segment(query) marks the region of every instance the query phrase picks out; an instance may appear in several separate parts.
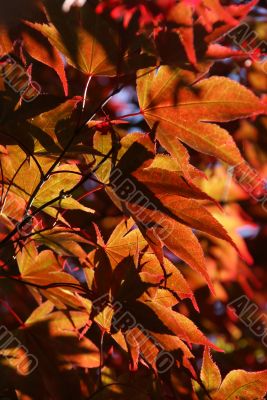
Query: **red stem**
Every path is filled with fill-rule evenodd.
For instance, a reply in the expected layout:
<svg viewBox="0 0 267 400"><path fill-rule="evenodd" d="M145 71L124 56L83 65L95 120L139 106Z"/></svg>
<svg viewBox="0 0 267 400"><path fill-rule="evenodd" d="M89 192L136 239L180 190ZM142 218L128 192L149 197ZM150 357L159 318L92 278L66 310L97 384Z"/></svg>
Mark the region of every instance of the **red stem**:
<svg viewBox="0 0 267 400"><path fill-rule="evenodd" d="M103 188L104 185L100 185L96 187L82 195L77 198L77 201L79 201L86 197ZM69 209L65 209L61 214L63 216L66 212L70 211Z"/></svg>
<svg viewBox="0 0 267 400"><path fill-rule="evenodd" d="M19 323L22 328L25 328L25 324L24 323L14 310L11 308L7 302L1 299L0 298L0 302L11 314Z"/></svg>
<svg viewBox="0 0 267 400"><path fill-rule="evenodd" d="M139 112L127 114L122 116L117 117L120 119L128 118L129 117L141 115L144 113L140 110Z"/></svg>

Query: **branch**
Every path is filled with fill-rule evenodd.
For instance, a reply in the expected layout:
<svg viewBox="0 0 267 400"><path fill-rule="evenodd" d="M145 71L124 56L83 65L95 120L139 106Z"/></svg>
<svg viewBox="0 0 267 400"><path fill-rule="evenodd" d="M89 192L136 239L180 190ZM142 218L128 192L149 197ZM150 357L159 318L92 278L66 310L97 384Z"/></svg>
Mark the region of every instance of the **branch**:
<svg viewBox="0 0 267 400"><path fill-rule="evenodd" d="M97 171L97 170L110 156L113 152L116 147L116 145L114 145L110 150L97 165L94 169L84 176L73 188L66 191L62 193L53 199L47 202L35 210L31 213L31 218L35 216L40 212L44 210L47 207L52 205L57 201L65 197L67 197L71 196L73 192L89 179L91 174ZM17 227L15 227L0 243L0 248L2 248L17 232ZM18 225L20 229L28 223L28 221L27 217L22 221L18 224Z"/></svg>
<svg viewBox="0 0 267 400"><path fill-rule="evenodd" d="M58 157L37 185L29 199L26 209L26 214L27 214L31 206L34 199L38 193L40 189L44 183L49 178L51 174L64 157L67 152L73 143L73 140L74 142L76 136L86 127L87 123L93 119L97 113L113 96L121 91L124 86L120 86L113 90L111 94L106 97L96 108L90 116L90 117L85 120L82 124L76 127L73 134L68 141L66 145Z"/></svg>

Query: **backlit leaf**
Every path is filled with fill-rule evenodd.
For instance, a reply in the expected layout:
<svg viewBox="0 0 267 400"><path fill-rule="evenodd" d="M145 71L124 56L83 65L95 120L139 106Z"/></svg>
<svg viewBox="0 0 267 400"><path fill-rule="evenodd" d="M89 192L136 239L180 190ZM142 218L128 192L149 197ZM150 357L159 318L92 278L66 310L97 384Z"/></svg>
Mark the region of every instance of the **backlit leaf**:
<svg viewBox="0 0 267 400"><path fill-rule="evenodd" d="M257 115L264 111L264 107L256 96L246 88L235 82L223 77L213 77L192 85L194 80L193 76L181 70L171 70L167 67L160 67L158 71L141 71L137 80L140 108L151 128L154 123L158 123L156 133L158 139L165 148L176 158L175 142L179 140L198 151L215 156L231 165L235 165L242 162L242 158L233 140L227 131L218 126L213 122L225 122L241 118Z"/></svg>

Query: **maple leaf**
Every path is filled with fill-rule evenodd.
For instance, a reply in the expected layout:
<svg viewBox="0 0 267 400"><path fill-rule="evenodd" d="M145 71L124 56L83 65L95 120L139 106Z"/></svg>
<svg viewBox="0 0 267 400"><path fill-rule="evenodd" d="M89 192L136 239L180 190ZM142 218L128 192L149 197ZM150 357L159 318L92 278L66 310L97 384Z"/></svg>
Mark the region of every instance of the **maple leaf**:
<svg viewBox="0 0 267 400"><path fill-rule="evenodd" d="M217 366L212 359L209 350L205 347L200 377L207 391L211 396L212 399L217 400L223 400L230 399L228 400L241 399L247 400L256 399L263 399L267 391L267 382L266 384L267 371L249 372L242 370L234 370L227 374L223 381L222 380L220 372ZM201 390L198 384L197 385L194 381L193 386L197 392Z"/></svg>
<svg viewBox="0 0 267 400"><path fill-rule="evenodd" d="M51 21L47 24L42 24L27 22L28 25L40 32L48 39L53 46L65 56L69 64L79 69L88 75L115 75L117 70L118 56L118 48L114 37L115 33L110 25L100 16L93 12L89 5L82 8L80 12L83 23L74 31L71 26L76 23L75 12L71 11L62 18L62 13L60 5L50 1L46 1L46 6ZM107 47L105 43L106 34L114 44Z"/></svg>
<svg viewBox="0 0 267 400"><path fill-rule="evenodd" d="M143 290L141 282L145 282L147 273L147 283L153 285L153 276L158 284L162 282L162 269L159 262L154 254L146 251L147 243L137 228L133 226L134 221L130 219L127 221L122 221L112 233L107 243L105 244L99 232L97 242L99 248L91 252L88 256L89 267L84 270L89 288L92 289L100 290L100 294L107 293L111 290L112 296L123 296L122 291L127 298L129 292L132 296L138 296ZM162 287L157 291L159 292L154 299L172 306L178 303L178 298L182 299L187 298L191 299L196 309L198 309L194 295L187 282L177 268L166 258L164 262L166 270L167 276L166 288ZM131 265L128 257L132 257L138 264L140 282L141 286L137 287L139 282L135 281L136 287L130 290L127 286L127 282L131 284L131 278L126 278L127 273L130 273ZM108 277L107 282L103 282L102 278L103 274ZM124 279L123 289L120 287ZM179 287L176 286L179 282Z"/></svg>
<svg viewBox="0 0 267 400"><path fill-rule="evenodd" d="M64 64L61 54L52 46L49 43L44 37L35 30L29 28L25 26L22 33L23 42L23 46L30 55L33 58L47 65L55 70L59 77L62 83L65 95L68 96L68 87Z"/></svg>
<svg viewBox="0 0 267 400"><path fill-rule="evenodd" d="M157 291L153 298L153 300L158 302L163 305L168 307L172 307L177 304L177 298L181 299L190 298L196 310L199 310L196 301L194 294L188 283L179 270L171 261L164 257L164 265L166 270L167 278L165 287L161 286ZM162 274L162 269L160 264L158 260L154 254L145 253L140 260L140 269L144 272L148 272L159 275Z"/></svg>
<svg viewBox="0 0 267 400"><path fill-rule="evenodd" d="M165 18L165 26L155 29L155 37L158 50L163 60L163 64L169 64L180 65L182 53L186 53L187 60L198 69L197 61L203 58L204 53L206 58L211 59L222 57L242 55L242 52L235 52L227 47L218 49L218 45L212 43L239 22L251 9L257 1L253 1L244 7L243 5L237 6L222 6L219 0L214 1L204 0L182 0L168 9ZM201 32L194 21L195 13L199 15L198 24L204 25L205 31ZM174 54L171 54L166 48L167 45L171 47L173 46ZM220 21L224 22L218 28L213 29L214 25ZM203 40L195 40L200 34ZM216 29L219 33L215 36ZM179 52L179 59L177 55Z"/></svg>
<svg viewBox="0 0 267 400"><path fill-rule="evenodd" d="M31 205L35 207L39 207L52 200L58 198L62 193L62 200L57 200L48 207L43 210L54 217L58 216L61 220L65 222L55 208L78 209L94 214L94 210L84 206L71 197L67 198L63 198L63 192L71 189L76 186L81 179L80 171L76 165L64 164L58 165L48 179L41 185L40 189L32 199L31 198L44 175L54 162L50 157L35 157L37 158L28 157L22 149L18 146L7 146L7 154L1 155L2 166L5 176L6 181L5 183L6 189L11 191L26 201L32 200ZM31 174L31 179L26 179L27 174Z"/></svg>
<svg viewBox="0 0 267 400"><path fill-rule="evenodd" d="M171 70L167 67L161 67L157 70L140 71L137 81L137 87L141 111L151 128L157 122L156 136L164 148L179 162L180 154L180 145L176 154L177 142L181 141L196 150L216 157L233 166L243 162L239 151L232 138L226 130L215 124L215 122L226 122L242 118L254 116L264 112L264 106L256 96L245 87L229 79L222 77L213 77L194 84L195 75L180 69Z"/></svg>
<svg viewBox="0 0 267 400"><path fill-rule="evenodd" d="M1 373L0 396L23 399L123 399L178 398L196 400L263 399L266 394L267 371L251 372L264 357L255 338L233 319L226 305L241 289L255 301L254 308L264 304L262 244L265 238L266 204L266 106L264 64L257 57L259 50L253 51L254 60L245 60L249 54L243 49L232 48L230 31L253 10L249 18L250 36L264 50L264 31L262 2L254 0L244 2L213 0L130 0L88 1L40 0L36 7L33 0L20 0L20 7L12 7L13 2L6 2L0 16L0 230L1 326L0 367ZM38 97L30 102L20 94L26 72L42 89ZM223 375L213 360L210 350L220 351L223 347L229 355L220 357ZM228 362L238 364L249 371L237 369L229 371ZM204 346L202 369L198 372L199 351ZM28 370L35 359L40 365L32 371ZM4 343L3 331L12 339ZM21 356L26 363L17 367Z"/></svg>
<svg viewBox="0 0 267 400"><path fill-rule="evenodd" d="M197 344L206 345L212 348L220 351L217 346L208 341L208 340L204 335L195 325L191 320L179 313L169 309L161 305L154 302L145 302L146 306L152 310L158 318L162 321L163 325L169 329L174 333L181 339L189 343L189 345L192 343ZM152 322L147 322L147 326L153 325L153 318L151 314ZM140 307L140 310L143 309L145 313L145 307Z"/></svg>
<svg viewBox="0 0 267 400"><path fill-rule="evenodd" d="M243 370L233 370L225 377L218 391L215 395L215 400L222 400L226 399L232 400L238 397L246 400L250 400L253 398L263 399L267 391L267 382L266 384L267 371L252 372L248 372Z"/></svg>
<svg viewBox="0 0 267 400"><path fill-rule="evenodd" d="M62 267L52 251L48 250L45 250L38 254L33 242L29 242L18 255L17 260L21 276L22 279L34 285L28 286L30 290L35 291L34 284L40 287L41 294L52 301L59 309L64 309L67 305L76 308L81 308L81 303L73 293L75 291L79 291L79 287L80 285L78 281L68 273L62 271ZM52 287L56 283L58 287ZM63 287L59 287L61 283ZM52 285L51 289L48 285ZM49 288L45 289L46 285ZM44 290L41 289L43 285Z"/></svg>
<svg viewBox="0 0 267 400"><path fill-rule="evenodd" d="M221 384L222 379L221 376L219 369L212 359L210 353L209 348L205 347L202 366L201 371L200 377L205 387L208 391L209 393L218 390Z"/></svg>
<svg viewBox="0 0 267 400"><path fill-rule="evenodd" d="M76 10L72 10L62 18L62 11L59 3L48 0L44 2L49 16L49 23L46 24L34 23L27 21L27 25L43 34L57 50L63 54L69 64L77 68L88 76L115 76L121 73L128 73L139 68L150 65L154 58L140 52L140 44L138 39L132 40L125 50L122 45L118 31L101 16L94 12L91 6L87 3L80 11L80 16L75 13ZM75 31L70 27L74 24L77 24L77 20L80 21ZM107 45L106 38L107 34L109 38L109 42Z"/></svg>
<svg viewBox="0 0 267 400"><path fill-rule="evenodd" d="M84 270L89 288L94 290L97 295L110 294L114 295L118 289L125 273L127 272L128 262L128 257L138 257L139 252L144 249L147 244L138 229L133 229L134 221L130 219L126 220L123 219L113 231L108 241L105 243L97 226L95 225L97 236L97 248L89 253L87 259L88 263L88 267ZM107 278L103 281L103 274ZM123 265L124 265L122 272L121 270Z"/></svg>
<svg viewBox="0 0 267 400"><path fill-rule="evenodd" d="M185 182L178 173L164 168L164 163L160 169L150 167L155 146L147 135L131 134L121 140L122 148L118 155L119 160L115 167L110 173L110 178L112 189L108 187L106 189L112 200L125 212L132 216L150 246L154 251L161 263L163 263L162 245L164 244L176 255L202 274L212 288L210 280L206 270L203 252L197 239L190 227L204 231L233 243L225 231L202 205L196 199L209 199L198 188ZM122 185L124 181L132 183L125 193ZM133 153L139 156L134 162L128 163ZM175 186L171 186L175 181Z"/></svg>
<svg viewBox="0 0 267 400"><path fill-rule="evenodd" d="M23 398L26 391L31 397L36 397L40 391L44 391L48 395L62 400L70 395L77 396L77 384L79 381L77 377L71 380L67 379L68 372L73 366L83 368L97 368L100 363L99 350L89 338L78 339L78 331L85 325L88 319L87 313L79 311L71 311L68 316L61 311L51 312L54 308L49 301L40 305L26 321L23 329L17 329L12 332L14 340L11 341L6 349L1 349L1 358L0 362L1 366L6 372L5 378L7 383L22 393ZM38 361L38 368L34 367L33 358ZM19 342L22 346L17 346ZM65 381L63 385L61 379Z"/></svg>

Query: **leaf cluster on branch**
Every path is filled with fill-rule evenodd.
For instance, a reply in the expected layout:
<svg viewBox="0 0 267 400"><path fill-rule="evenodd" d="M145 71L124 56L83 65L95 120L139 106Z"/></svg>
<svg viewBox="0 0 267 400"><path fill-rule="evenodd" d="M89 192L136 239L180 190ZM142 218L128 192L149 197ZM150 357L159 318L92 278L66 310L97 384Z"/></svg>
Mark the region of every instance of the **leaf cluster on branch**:
<svg viewBox="0 0 267 400"><path fill-rule="evenodd" d="M260 42L267 25L261 22L261 2L254 0L244 2L212 0L155 0L151 1L111 0L82 2L71 7L62 0L23 1L15 12L6 4L0 19L0 306L2 325L9 329L12 340L0 342L0 394L21 400L116 399L126 400L178 399L247 400L264 399L267 391L267 373L259 359L265 353L257 339L250 335L227 306L228 301L237 297L242 290L257 304L264 305L262 260L254 262L256 241L250 247L245 231L262 230L262 240L266 239L266 173L267 153L266 130L267 125L266 76L261 64L231 40L238 25L248 19ZM261 45L258 59L266 55ZM37 363L33 369L30 359L33 355Z"/></svg>

